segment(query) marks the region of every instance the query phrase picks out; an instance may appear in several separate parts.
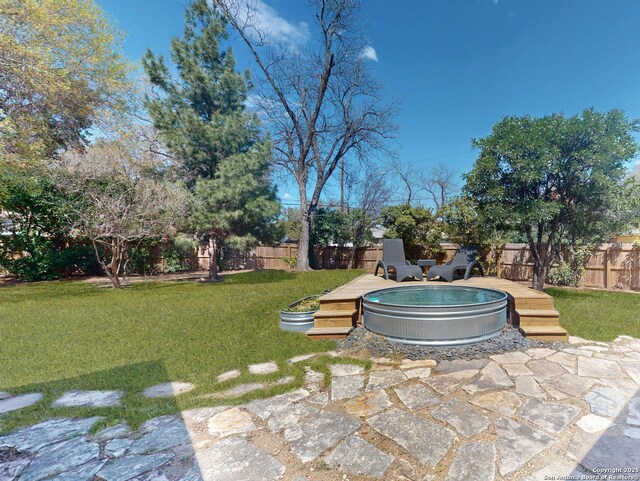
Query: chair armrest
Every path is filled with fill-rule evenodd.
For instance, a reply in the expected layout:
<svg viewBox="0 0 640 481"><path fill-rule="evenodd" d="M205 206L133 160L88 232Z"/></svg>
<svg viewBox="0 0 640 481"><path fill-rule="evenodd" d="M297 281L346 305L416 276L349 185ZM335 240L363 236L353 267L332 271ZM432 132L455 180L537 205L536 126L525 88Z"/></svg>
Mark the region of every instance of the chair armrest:
<svg viewBox="0 0 640 481"><path fill-rule="evenodd" d="M484 271L482 266L478 260L471 262L467 267L465 271L465 276L464 278L465 280L469 278L472 271L474 267L478 267L480 271L481 276L485 277L484 276Z"/></svg>

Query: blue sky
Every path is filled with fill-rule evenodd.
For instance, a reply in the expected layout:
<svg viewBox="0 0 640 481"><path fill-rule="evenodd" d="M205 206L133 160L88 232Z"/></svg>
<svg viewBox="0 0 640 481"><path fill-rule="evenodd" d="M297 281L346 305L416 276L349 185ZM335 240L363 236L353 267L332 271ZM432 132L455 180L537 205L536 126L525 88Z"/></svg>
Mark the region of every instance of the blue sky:
<svg viewBox="0 0 640 481"><path fill-rule="evenodd" d="M401 106L396 120L400 127L397 137L399 158L422 169L441 161L462 173L468 171L477 155L470 147L471 138L488 135L493 124L506 115L542 115L558 112L574 114L590 106L602 111L620 107L630 118L640 118L640 2L635 0L454 0L447 1L411 0L392 2L386 0L363 0L363 11L366 34L378 60L371 60L372 71L385 85L385 94L401 98ZM137 63L148 46L156 53L168 55L170 38L181 35L185 0L96 0L126 34L125 53ZM305 23L313 23L304 1L297 0L257 0L266 3L265 20L275 26L274 31L300 42L311 35ZM238 68L254 68L245 52L237 43ZM294 190L286 185L280 185L281 197Z"/></svg>

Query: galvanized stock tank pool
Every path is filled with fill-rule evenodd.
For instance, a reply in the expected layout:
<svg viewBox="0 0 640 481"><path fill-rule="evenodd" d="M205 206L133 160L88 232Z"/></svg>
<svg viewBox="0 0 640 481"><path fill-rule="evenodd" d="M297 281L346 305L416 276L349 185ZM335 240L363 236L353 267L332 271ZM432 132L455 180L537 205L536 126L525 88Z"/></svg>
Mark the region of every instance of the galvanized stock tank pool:
<svg viewBox="0 0 640 481"><path fill-rule="evenodd" d="M362 296L364 327L370 331L383 336L392 341L409 344L437 346L452 346L476 343L497 336L506 325L508 297L506 293L498 290L465 286L436 284L430 285L398 287L373 291Z"/></svg>

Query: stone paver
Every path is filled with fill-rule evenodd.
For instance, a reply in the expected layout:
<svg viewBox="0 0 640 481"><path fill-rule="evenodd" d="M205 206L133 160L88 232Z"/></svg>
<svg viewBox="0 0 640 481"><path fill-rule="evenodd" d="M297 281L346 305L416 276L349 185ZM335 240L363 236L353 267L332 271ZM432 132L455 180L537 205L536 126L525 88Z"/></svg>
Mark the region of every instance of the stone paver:
<svg viewBox="0 0 640 481"><path fill-rule="evenodd" d="M623 434L627 437L640 440L640 428L632 427L628 427L623 430Z"/></svg>
<svg viewBox="0 0 640 481"><path fill-rule="evenodd" d="M222 382L240 377L241 375L241 371L236 369L235 370L231 370L221 374L217 376L217 380L218 382Z"/></svg>
<svg viewBox="0 0 640 481"><path fill-rule="evenodd" d="M516 393L527 397L543 399L547 397L547 395L543 389L539 385L535 379L531 377L521 377L515 379L515 389Z"/></svg>
<svg viewBox="0 0 640 481"><path fill-rule="evenodd" d="M370 426L381 434L389 438L401 446L425 465L432 467L438 464L450 449L457 437L452 431L448 429L419 417L411 415L396 408L394 408L370 418L367 422Z"/></svg>
<svg viewBox="0 0 640 481"><path fill-rule="evenodd" d="M96 442L105 442L113 439L124 438L129 437L132 433L132 431L128 424L124 423L120 423L115 425L107 427L99 431L93 438Z"/></svg>
<svg viewBox="0 0 640 481"><path fill-rule="evenodd" d="M105 465L106 461L104 460L100 460L96 461L92 461L69 471L67 471L51 478L47 478L47 481L93 481L96 473Z"/></svg>
<svg viewBox="0 0 640 481"><path fill-rule="evenodd" d="M442 361L437 364L437 369L438 373L451 373L461 371L474 370L478 371L484 368L490 361L487 359L478 359L472 360L456 359L450 361L448 360Z"/></svg>
<svg viewBox="0 0 640 481"><path fill-rule="evenodd" d="M482 370L477 378L465 384L462 389L472 395L476 393L496 389L502 387L509 387L513 386L513 383L501 367L496 362L491 362Z"/></svg>
<svg viewBox="0 0 640 481"><path fill-rule="evenodd" d="M246 411L238 408L232 408L217 414L210 419L208 423L208 431L211 435L222 437L250 432L256 429L251 417Z"/></svg>
<svg viewBox="0 0 640 481"><path fill-rule="evenodd" d="M574 461L574 463L563 461L557 461L546 466L533 474L522 479L521 481L537 481L558 479L575 480L588 480L589 476L594 480L594 474L589 475L586 471L581 469Z"/></svg>
<svg viewBox="0 0 640 481"><path fill-rule="evenodd" d="M20 481L36 481L59 474L63 472L71 470L90 461L97 461L100 453L98 444L86 440L82 437L76 437L69 440L47 446L39 451L28 467L24 470L20 476Z"/></svg>
<svg viewBox="0 0 640 481"><path fill-rule="evenodd" d="M594 385L594 381L592 379L570 374L565 374L547 381L547 385L551 386L555 389L575 397L579 397L580 396Z"/></svg>
<svg viewBox="0 0 640 481"><path fill-rule="evenodd" d="M524 364L505 364L501 366L507 373L511 378L517 378L523 376L533 376L533 372Z"/></svg>
<svg viewBox="0 0 640 481"><path fill-rule="evenodd" d="M379 391L366 393L365 394L354 399L346 402L345 409L354 416L365 417L371 416L387 408L392 404L387 394L383 389Z"/></svg>
<svg viewBox="0 0 640 481"><path fill-rule="evenodd" d="M289 359L288 362L291 363L297 363L302 362L306 360L308 360L318 355L317 353L312 353L310 354L300 355Z"/></svg>
<svg viewBox="0 0 640 481"><path fill-rule="evenodd" d="M186 382L168 382L164 383L158 384L144 390L142 394L144 397L153 398L158 398L171 397L192 391L195 387L194 384Z"/></svg>
<svg viewBox="0 0 640 481"><path fill-rule="evenodd" d="M269 418L268 427L273 433L296 425L303 419L313 414L317 414L319 410L305 403L301 403L280 411Z"/></svg>
<svg viewBox="0 0 640 481"><path fill-rule="evenodd" d="M133 439L123 438L118 439L114 439L106 443L104 448L104 452L107 456L115 458L124 455L133 443Z"/></svg>
<svg viewBox="0 0 640 481"><path fill-rule="evenodd" d="M30 394L19 395L14 397L8 397L0 400L0 415L28 407L38 402L43 398L43 394L39 393L34 393Z"/></svg>
<svg viewBox="0 0 640 481"><path fill-rule="evenodd" d="M578 408L571 405L557 404L536 399L530 399L522 406L521 417L552 433L561 433L568 425L580 412Z"/></svg>
<svg viewBox="0 0 640 481"><path fill-rule="evenodd" d="M449 469L446 479L446 481L466 481L474 479L476 480L491 481L495 478L495 472L496 450L495 445L489 442L481 441L476 441L462 445L455 457Z"/></svg>
<svg viewBox="0 0 640 481"><path fill-rule="evenodd" d="M153 455L137 455L121 457L107 463L103 468L98 471L97 476L107 481L126 481L139 475L160 467L168 462L174 456L171 454L157 454Z"/></svg>
<svg viewBox="0 0 640 481"><path fill-rule="evenodd" d="M78 419L73 419L65 418L48 420L26 428L19 430L0 438L0 446L8 446L16 449L21 452L35 452L45 446L56 442L65 440L73 436L87 434L92 426L102 418L97 417L92 418Z"/></svg>
<svg viewBox="0 0 640 481"><path fill-rule="evenodd" d="M451 425L462 435L466 437L470 437L478 434L487 428L489 424L489 419L467 404L455 399L453 399L445 403L441 404L435 409L431 413L434 418Z"/></svg>
<svg viewBox="0 0 640 481"><path fill-rule="evenodd" d="M394 457L377 448L356 435L348 438L343 442L325 458L325 462L330 465L335 466L341 471L350 474L382 477L393 461Z"/></svg>
<svg viewBox="0 0 640 481"><path fill-rule="evenodd" d="M571 374L577 374L577 366L576 364L577 356L564 352L559 352L555 354L546 358L549 362L554 362L560 365Z"/></svg>
<svg viewBox="0 0 640 481"><path fill-rule="evenodd" d="M292 404L306 398L311 394L305 389L297 389L297 390L270 398L264 399L260 399L253 401L245 405L246 409L254 413L262 419L267 419L274 414L287 408Z"/></svg>
<svg viewBox="0 0 640 481"><path fill-rule="evenodd" d="M422 379L426 379L430 377L432 373L432 368L415 368L413 369L408 369L403 372L405 376L410 379L417 378Z"/></svg>
<svg viewBox="0 0 640 481"><path fill-rule="evenodd" d="M210 397L223 398L235 398L240 397L252 392L266 388L266 384L262 383L249 383L247 384L241 384L224 391L217 393Z"/></svg>
<svg viewBox="0 0 640 481"><path fill-rule="evenodd" d="M628 415L626 421L627 424L633 425L640 426L640 395L631 400L628 404Z"/></svg>
<svg viewBox="0 0 640 481"><path fill-rule="evenodd" d="M332 412L322 412L308 418L297 425L284 431L284 436L293 453L303 462L308 462L313 460L324 451L351 434L359 428L360 424L354 420Z"/></svg>
<svg viewBox="0 0 640 481"><path fill-rule="evenodd" d="M396 370L391 370L389 371L379 371L371 372L369 378L365 391L370 392L382 389L385 389L403 382L407 380L407 378L403 372Z"/></svg>
<svg viewBox="0 0 640 481"><path fill-rule="evenodd" d="M12 481L18 479L18 477L24 470L28 466L31 461L31 457L26 453L25 454L17 455L12 456L11 460L0 463L0 480L5 480ZM0 448L0 454L2 451Z"/></svg>
<svg viewBox="0 0 640 481"><path fill-rule="evenodd" d="M479 371L475 369L469 369L467 370L455 371L451 373L433 376L426 380L425 381L429 386L437 392L445 396L452 393L465 381L477 375Z"/></svg>
<svg viewBox="0 0 640 481"><path fill-rule="evenodd" d="M555 377L566 373L567 371L558 364L557 363L553 363L545 359L537 359L529 362L527 365L532 372L537 381L546 381L554 378Z"/></svg>
<svg viewBox="0 0 640 481"><path fill-rule="evenodd" d="M470 402L475 405L484 409L506 416L512 416L520 409L522 402L516 394L508 391L498 391L485 394L472 398Z"/></svg>
<svg viewBox="0 0 640 481"><path fill-rule="evenodd" d="M614 378L625 377L619 365L616 362L608 360L583 357L578 357L578 375L590 377Z"/></svg>
<svg viewBox="0 0 640 481"><path fill-rule="evenodd" d="M547 348L534 348L526 351L526 353L530 356L535 359L539 359L547 357L556 353L557 351Z"/></svg>
<svg viewBox="0 0 640 481"><path fill-rule="evenodd" d="M614 424L610 419L596 415L590 413L584 416L578 421L577 420L576 425L584 431L588 433L593 433L601 431L608 429L614 425Z"/></svg>
<svg viewBox="0 0 640 481"><path fill-rule="evenodd" d="M123 391L68 391L61 397L52 403L52 407L115 407L119 406L123 395Z"/></svg>
<svg viewBox="0 0 640 481"><path fill-rule="evenodd" d="M404 359L398 367L402 370L420 368L435 368L437 364L436 361L427 359L428 360L416 360Z"/></svg>
<svg viewBox="0 0 640 481"><path fill-rule="evenodd" d="M361 366L349 364L334 364L329 366L332 377L345 376L349 376L363 374L365 369Z"/></svg>
<svg viewBox="0 0 640 481"><path fill-rule="evenodd" d="M500 364L523 364L531 360L531 358L527 353L516 351L490 356L490 359Z"/></svg>
<svg viewBox="0 0 640 481"><path fill-rule="evenodd" d="M276 362L271 361L271 362L249 365L248 368L250 374L254 374L263 375L273 373L278 371L278 366Z"/></svg>
<svg viewBox="0 0 640 481"><path fill-rule="evenodd" d="M155 418L160 422L144 424L140 430L148 432L144 436L136 440L128 451L133 454L146 454L151 452L162 451L177 446L186 442L189 437L188 431L179 416L168 416L160 418Z"/></svg>
<svg viewBox="0 0 640 481"><path fill-rule="evenodd" d="M364 375L344 375L346 376L333 377L331 384L331 400L334 401L354 398L360 395L364 386L365 380Z"/></svg>
<svg viewBox="0 0 640 481"><path fill-rule="evenodd" d="M193 425L203 423L207 421L212 417L217 414L229 408L229 406L215 406L217 407L212 407L196 408L182 411L181 415L187 425Z"/></svg>
<svg viewBox="0 0 640 481"><path fill-rule="evenodd" d="M521 468L535 456L554 445L556 441L550 436L542 432L508 418L502 418L495 421L494 425L497 436L497 447L500 458L499 471L502 476L506 476Z"/></svg>
<svg viewBox="0 0 640 481"><path fill-rule="evenodd" d="M285 466L273 457L244 439L234 438L227 438L215 444L210 448L204 451L198 459L201 472L205 481L274 481L281 478L285 471Z"/></svg>
<svg viewBox="0 0 640 481"><path fill-rule="evenodd" d="M441 401L440 396L436 395L428 388L421 384L410 384L410 385L393 388L394 390L400 400L405 406L411 410L416 410L436 405Z"/></svg>
<svg viewBox="0 0 640 481"><path fill-rule="evenodd" d="M595 387L584 395L583 398L590 406L592 412L603 416L616 417L624 408L626 404L626 398L613 388L605 387Z"/></svg>

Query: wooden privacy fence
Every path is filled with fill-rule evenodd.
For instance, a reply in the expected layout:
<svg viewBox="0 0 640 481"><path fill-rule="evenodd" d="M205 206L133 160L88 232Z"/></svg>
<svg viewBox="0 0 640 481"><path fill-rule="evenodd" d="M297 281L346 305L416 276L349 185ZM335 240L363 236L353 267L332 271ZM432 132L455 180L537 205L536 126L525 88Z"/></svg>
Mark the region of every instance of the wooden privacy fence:
<svg viewBox="0 0 640 481"><path fill-rule="evenodd" d="M580 286L611 289L640 290L640 250L632 244L604 244L597 248L587 262ZM290 270L294 269L297 250L296 244L283 244L275 246L260 246L248 253L225 250L223 264L225 269L273 269ZM360 268L369 273L373 273L377 261L382 259L382 246L373 246L353 249L345 247L314 248L311 264L315 269L347 269L353 255L353 268ZM504 244L501 249L497 266L497 272L500 277L514 281L531 281L533 261L528 246L524 244ZM442 243L447 256L439 261L444 263L456 253L457 245L449 243ZM198 261L201 268L206 269L208 265L208 254L205 249L198 252Z"/></svg>

